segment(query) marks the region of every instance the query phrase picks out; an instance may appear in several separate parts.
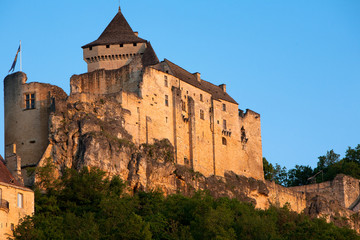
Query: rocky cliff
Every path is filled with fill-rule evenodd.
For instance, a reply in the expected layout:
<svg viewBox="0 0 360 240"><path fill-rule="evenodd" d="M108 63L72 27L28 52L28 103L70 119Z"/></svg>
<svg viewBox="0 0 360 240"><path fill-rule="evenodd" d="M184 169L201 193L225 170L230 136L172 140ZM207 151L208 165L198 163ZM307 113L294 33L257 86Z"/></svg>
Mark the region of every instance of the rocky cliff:
<svg viewBox="0 0 360 240"><path fill-rule="evenodd" d="M174 148L167 139L155 140L153 144L134 145L130 134L124 129L124 114L131 114L128 110L123 108L115 95L110 95L98 97L86 97L89 101L80 96L70 96L66 101L57 103L55 112L51 114L49 122L49 146L39 165L50 157L60 173L64 167L79 169L86 167L97 167L111 175L118 175L128 183L130 189L135 192L141 190L147 191L159 189L166 194L179 193L189 195L198 190L207 190L213 197L228 197L251 203L256 207L265 209L272 205L282 206L286 204L293 210L299 212L303 211L311 216L318 217L324 217L340 226L348 225L355 229L359 230L358 217L354 212L341 207L334 201L325 199L320 195L313 194L307 196L303 193L296 192L271 182L262 181L237 175L232 172L226 172L224 176L213 176L207 177L187 167L174 162Z"/></svg>

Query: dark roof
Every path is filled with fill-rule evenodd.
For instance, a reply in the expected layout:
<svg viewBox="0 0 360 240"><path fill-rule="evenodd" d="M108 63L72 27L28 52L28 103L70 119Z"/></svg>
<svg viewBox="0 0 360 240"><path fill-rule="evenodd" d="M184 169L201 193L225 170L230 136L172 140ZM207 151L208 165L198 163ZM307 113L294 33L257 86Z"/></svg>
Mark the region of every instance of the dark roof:
<svg viewBox="0 0 360 240"><path fill-rule="evenodd" d="M147 46L142 57L142 62L143 66L155 65L155 64L159 63L159 60L157 56L150 43L151 42L147 42Z"/></svg>
<svg viewBox="0 0 360 240"><path fill-rule="evenodd" d="M138 37L137 37L128 23L123 15L119 9L119 11L106 28L97 40L83 46L81 47L84 48L100 45L120 44L131 43L144 43L147 41L143 39Z"/></svg>
<svg viewBox="0 0 360 240"><path fill-rule="evenodd" d="M16 186L20 186L22 185L18 183L7 168L4 163L5 162L1 155L0 156L0 182L6 183L9 184L18 185Z"/></svg>
<svg viewBox="0 0 360 240"><path fill-rule="evenodd" d="M180 67L177 65L166 59L164 61L169 67L173 75L178 78L198 88L211 94L213 98L218 100L219 99L227 101L233 103L237 104L237 102L225 92L220 87L213 84L204 80L202 80L199 82L193 74Z"/></svg>

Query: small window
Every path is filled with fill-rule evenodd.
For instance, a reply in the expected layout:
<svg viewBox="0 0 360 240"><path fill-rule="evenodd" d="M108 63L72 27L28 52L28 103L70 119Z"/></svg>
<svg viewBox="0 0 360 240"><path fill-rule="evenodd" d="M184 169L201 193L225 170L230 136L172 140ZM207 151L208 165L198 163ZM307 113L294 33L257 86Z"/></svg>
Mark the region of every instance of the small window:
<svg viewBox="0 0 360 240"><path fill-rule="evenodd" d="M123 44L120 44L120 47L123 47Z"/></svg>
<svg viewBox="0 0 360 240"><path fill-rule="evenodd" d="M203 101L203 96L204 95L200 94L200 101Z"/></svg>
<svg viewBox="0 0 360 240"><path fill-rule="evenodd" d="M106 45L106 48L110 48L110 45Z"/></svg>
<svg viewBox="0 0 360 240"><path fill-rule="evenodd" d="M167 76L164 76L164 86L167 87L168 87L168 80Z"/></svg>
<svg viewBox="0 0 360 240"><path fill-rule="evenodd" d="M23 208L23 194L19 193L17 195L17 207L19 208Z"/></svg>
<svg viewBox="0 0 360 240"><path fill-rule="evenodd" d="M223 145L227 145L227 141L225 137L222 137L222 143Z"/></svg>
<svg viewBox="0 0 360 240"><path fill-rule="evenodd" d="M169 104L168 95L165 95L165 106L169 106Z"/></svg>
<svg viewBox="0 0 360 240"><path fill-rule="evenodd" d="M200 110L200 119L204 120L204 111L202 110Z"/></svg>
<svg viewBox="0 0 360 240"><path fill-rule="evenodd" d="M226 104L223 104L222 107L223 111L226 111Z"/></svg>
<svg viewBox="0 0 360 240"><path fill-rule="evenodd" d="M223 120L223 129L227 129L227 125L226 120Z"/></svg>
<svg viewBox="0 0 360 240"><path fill-rule="evenodd" d="M90 52L92 49L92 47L89 47Z"/></svg>
<svg viewBox="0 0 360 240"><path fill-rule="evenodd" d="M13 229L15 228L13 223L11 223L11 231L15 230Z"/></svg>
<svg viewBox="0 0 360 240"><path fill-rule="evenodd" d="M186 111L186 103L183 101L181 101L182 107L182 111Z"/></svg>
<svg viewBox="0 0 360 240"><path fill-rule="evenodd" d="M28 109L35 109L35 93L30 93L32 94L25 94L25 108Z"/></svg>
<svg viewBox="0 0 360 240"><path fill-rule="evenodd" d="M168 117L165 117L166 123L168 123Z"/></svg>
<svg viewBox="0 0 360 240"><path fill-rule="evenodd" d="M137 46L137 43L133 43L133 46Z"/></svg>

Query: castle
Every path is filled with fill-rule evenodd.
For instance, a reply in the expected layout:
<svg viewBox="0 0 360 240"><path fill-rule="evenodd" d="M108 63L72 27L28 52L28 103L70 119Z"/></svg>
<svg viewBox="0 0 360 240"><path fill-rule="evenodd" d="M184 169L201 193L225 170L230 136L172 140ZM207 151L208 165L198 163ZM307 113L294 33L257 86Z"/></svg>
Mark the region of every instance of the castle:
<svg viewBox="0 0 360 240"><path fill-rule="evenodd" d="M125 180L133 191L160 189L166 194L180 192L188 195L197 190L207 190L216 197L228 197L250 202L257 208L265 209L272 205L279 206L289 205L294 212L305 212L311 216L322 217L335 222L338 218L348 219L351 227L360 231L360 225L355 220L360 207L360 181L341 174L331 181L317 184L287 188L265 180L263 171L260 115L252 110L241 111L236 101L227 93L225 83L217 86L202 79L200 73L191 73L166 59L160 62L149 41L142 39L131 28L120 10L97 40L83 46L83 56L88 68L88 73L72 76L70 80L71 91L69 97L61 88L49 84L34 82L28 83L26 74L19 71L4 78L5 130L5 162L12 180L19 185L32 186L37 179L33 170L51 160L61 173L61 167L79 168L96 166L111 175L118 175ZM33 192L19 186L9 186L8 179L0 180L0 188L11 202L0 206L3 222L7 227L2 232L9 232L20 217L33 213ZM158 140L165 140L167 153L171 152L171 161L167 162L161 154L150 156L146 148L156 151ZM14 204L20 200L25 202L24 209ZM17 211L9 212L9 205Z"/></svg>
<svg viewBox="0 0 360 240"><path fill-rule="evenodd" d="M101 96L114 96L126 112L121 118L121 124L131 136L133 144L153 143L155 139L168 139L174 147L175 162L189 167L207 176L214 175L223 176L225 171L232 171L237 174L263 180L262 153L260 115L252 110L241 111L238 104L227 92L225 84L217 86L202 79L200 73L191 73L166 59L160 62L149 41L142 39L132 29L119 8L119 11L97 40L83 46L83 55L88 69L87 73L72 76L70 80L71 92L69 96L61 89L53 85L35 82L26 83L27 77L22 71L8 76L4 79L5 126L5 161L12 174L25 181L25 185L31 185L32 181L26 173L28 169L38 166L40 160L51 151L49 147L49 117L68 98L83 102L90 102L101 99Z"/></svg>

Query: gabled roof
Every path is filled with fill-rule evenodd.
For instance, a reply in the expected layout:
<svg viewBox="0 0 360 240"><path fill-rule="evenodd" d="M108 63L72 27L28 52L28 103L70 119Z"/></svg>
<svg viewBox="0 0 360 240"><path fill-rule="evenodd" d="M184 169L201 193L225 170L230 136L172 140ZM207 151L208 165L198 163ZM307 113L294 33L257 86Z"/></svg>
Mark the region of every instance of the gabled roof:
<svg viewBox="0 0 360 240"><path fill-rule="evenodd" d="M100 45L120 44L131 43L144 43L147 41L143 39L136 36L132 29L123 15L119 9L118 13L116 15L109 24L97 40L83 46L81 47L84 48Z"/></svg>
<svg viewBox="0 0 360 240"><path fill-rule="evenodd" d="M219 99L227 101L233 103L237 104L237 102L225 92L220 87L213 84L204 80L202 80L199 82L193 74L180 67L177 65L166 59L164 59L164 61L169 67L171 71L172 75L173 75L178 78L185 82L211 94L213 98L219 100Z"/></svg>
<svg viewBox="0 0 360 240"><path fill-rule="evenodd" d="M151 42L147 42L147 46L142 57L142 62L143 66L155 65L155 64L159 63L159 60L155 52L150 43Z"/></svg>
<svg viewBox="0 0 360 240"><path fill-rule="evenodd" d="M17 186L21 186L22 185L18 183L7 168L4 163L4 160L0 154L0 182L2 182L8 184L12 184Z"/></svg>

